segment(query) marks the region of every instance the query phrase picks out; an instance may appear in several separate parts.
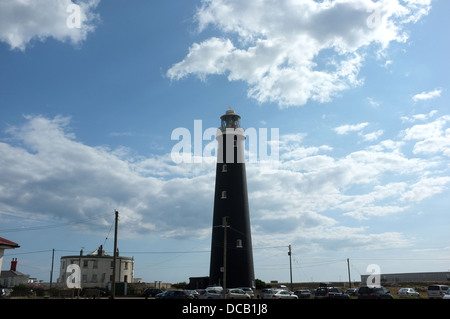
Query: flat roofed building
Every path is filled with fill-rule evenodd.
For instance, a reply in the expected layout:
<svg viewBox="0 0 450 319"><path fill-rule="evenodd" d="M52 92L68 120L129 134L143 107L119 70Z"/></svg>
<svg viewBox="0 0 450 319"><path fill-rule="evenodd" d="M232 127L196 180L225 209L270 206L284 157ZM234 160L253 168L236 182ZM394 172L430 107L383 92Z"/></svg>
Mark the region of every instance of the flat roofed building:
<svg viewBox="0 0 450 319"><path fill-rule="evenodd" d="M404 273L384 274L380 274L380 280L381 284L389 282L389 283L402 282L439 282L450 281L450 272L420 272L416 273ZM374 275L361 275L361 285L366 284L368 278Z"/></svg>
<svg viewBox="0 0 450 319"><path fill-rule="evenodd" d="M79 266L81 271L80 278L82 288L99 287L107 288L108 284L112 282L113 268L113 261L114 257L108 254L104 251L102 246L85 256L81 250L80 255L62 256L60 260L60 276L58 279L58 285L63 287L67 286L67 280L71 273L67 271L68 266L74 264ZM123 282L132 283L134 280L134 259L131 257L116 256L116 282Z"/></svg>

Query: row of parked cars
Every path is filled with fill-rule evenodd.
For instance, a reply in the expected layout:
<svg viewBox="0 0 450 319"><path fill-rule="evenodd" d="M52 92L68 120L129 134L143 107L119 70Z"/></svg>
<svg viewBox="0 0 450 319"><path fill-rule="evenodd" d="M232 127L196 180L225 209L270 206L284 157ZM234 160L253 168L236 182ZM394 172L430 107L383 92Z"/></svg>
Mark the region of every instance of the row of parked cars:
<svg viewBox="0 0 450 319"><path fill-rule="evenodd" d="M191 290L184 290L180 289L172 290L167 290L163 291L159 289L155 289L151 288L146 289L143 294L146 298L150 297L154 297L157 299L219 299L223 298L223 287L209 287L205 289ZM226 299L250 299L254 297L253 289L249 288L234 288L226 290Z"/></svg>
<svg viewBox="0 0 450 319"><path fill-rule="evenodd" d="M363 286L358 289L354 288L348 290L344 292L338 288L325 285L315 290L314 295L314 299L350 299L350 296L356 296L360 299L392 299L394 298L390 291L382 286ZM450 299L450 287L446 285L431 285L428 287L427 294L429 299ZM420 298L420 294L413 288L402 288L398 290L397 294L399 298Z"/></svg>
<svg viewBox="0 0 450 319"><path fill-rule="evenodd" d="M311 298L318 299L350 299L350 296L356 296L360 299L392 299L394 298L388 289L382 286L366 286L358 288L352 288L345 291L327 284L322 284L316 289L311 291L306 289L297 290L293 292L286 289L270 289L272 288L263 289L257 297L263 299L307 299ZM205 289L195 290L164 290L149 288L144 291L145 298L152 297L159 299L219 299L223 298L223 287L209 287ZM428 288L428 299L450 299L450 287L446 285L430 285ZM226 299L251 299L255 297L252 288L234 288L226 290ZM420 294L412 288L402 288L398 290L398 297L403 298L420 298Z"/></svg>

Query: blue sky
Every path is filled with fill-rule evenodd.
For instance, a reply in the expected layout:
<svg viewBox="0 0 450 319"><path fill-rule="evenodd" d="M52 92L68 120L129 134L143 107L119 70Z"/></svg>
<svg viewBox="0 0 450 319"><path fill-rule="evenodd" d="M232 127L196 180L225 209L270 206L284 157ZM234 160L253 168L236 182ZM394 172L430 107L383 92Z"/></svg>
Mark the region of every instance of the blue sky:
<svg viewBox="0 0 450 319"><path fill-rule="evenodd" d="M215 168L212 162L174 164L170 153L178 141L170 138L176 128L186 128L194 135L194 120L201 120L203 131L220 125L219 118L230 105L242 118L243 128L279 128L279 164L275 173L263 173L259 162L247 164L247 174L256 277L263 280L289 281L288 244L293 246L293 281L348 280L346 258L350 259L352 280L358 280L370 264L378 264L383 272L447 271L450 267L450 249L448 238L450 130L448 42L442 30L448 30L450 2L443 0L373 1L367 0L305 1L117 1L93 0L79 1L80 25L72 28L68 24L70 1L0 1L0 236L19 243L22 248L7 252L2 269L8 268L11 257L19 258L18 270L48 282L53 247L57 257L95 249L102 243L110 253L114 247L111 229L116 208L120 212L119 243L121 254L135 257L135 276L147 281L180 282L192 276L208 276Z"/></svg>

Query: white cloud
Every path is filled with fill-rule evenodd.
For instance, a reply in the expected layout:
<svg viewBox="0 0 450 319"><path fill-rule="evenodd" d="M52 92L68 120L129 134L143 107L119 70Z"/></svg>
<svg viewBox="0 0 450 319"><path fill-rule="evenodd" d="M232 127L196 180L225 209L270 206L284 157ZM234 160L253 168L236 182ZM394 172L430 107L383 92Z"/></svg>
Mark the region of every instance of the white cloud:
<svg viewBox="0 0 450 319"><path fill-rule="evenodd" d="M401 196L401 200L411 202L419 202L434 195L442 193L446 189L448 184L450 184L450 177L435 177L433 178L425 178L416 183L412 185L408 191Z"/></svg>
<svg viewBox="0 0 450 319"><path fill-rule="evenodd" d="M440 97L442 92L442 89L436 89L433 91L427 92L423 92L419 94L414 95L412 99L415 102L429 100L438 97Z"/></svg>
<svg viewBox="0 0 450 319"><path fill-rule="evenodd" d="M0 210L24 212L41 212L56 218L73 220L93 216L117 209L121 212L124 233L153 233L157 230L162 236L166 235L175 228L181 227L196 215L200 218L197 227L199 233L191 232L194 237L202 231L202 227L209 228L210 222L208 213L214 193L207 185L214 182L213 174L200 174L191 178L172 178L166 181L156 176L164 171L171 171L174 164L168 164L168 156L159 160L159 171L151 176L147 172L149 161L128 160L122 151L118 152L102 147L91 147L78 142L72 134L68 133L69 118L59 117L50 119L39 117L28 117L25 125L8 129L11 135L18 144L14 146L6 143L0 143L0 169L2 177L0 184ZM192 183L199 184L194 188L188 186ZM190 198L197 198L196 202L192 203Z"/></svg>
<svg viewBox="0 0 450 319"><path fill-rule="evenodd" d="M211 226L215 172L215 163L175 165L168 154L146 158L132 156L123 148L112 150L105 147L94 147L82 144L70 130L70 119L65 117L45 118L41 116L27 116L25 124L8 128L8 135L0 145L0 211L70 220L84 219L118 209L121 215L121 231L123 236L136 236L142 234L156 234L161 237L202 238L208 236ZM343 249L355 248L367 249L365 237L379 239L373 247L383 247L389 244L389 238L395 238L395 247L403 247L409 240L400 233L391 233L384 237L379 233L372 233L368 227L349 227L342 216L364 221L385 218L407 212L412 205L444 192L450 183L443 161L407 157L399 151L401 141L384 140L376 147L354 151L342 157L333 156L333 148L327 145L313 146L305 144L305 133L280 136L280 167L276 174L261 174L257 165L247 165L247 177L252 225L256 237L261 242L291 238L292 242L309 243L318 249L328 250L337 245ZM91 231L110 222L100 219L92 222Z"/></svg>
<svg viewBox="0 0 450 319"><path fill-rule="evenodd" d="M366 122L364 123L363 123L352 125L345 125L334 128L334 130L337 134L341 135L345 135L351 132L357 132L362 130L370 124Z"/></svg>
<svg viewBox="0 0 450 319"><path fill-rule="evenodd" d="M450 156L450 116L446 115L439 118L432 122L426 124L416 125L404 131L404 141L419 141L414 144L413 152L416 154L437 154L441 153L447 156Z"/></svg>
<svg viewBox="0 0 450 319"><path fill-rule="evenodd" d="M384 132L383 130L379 130L377 131L363 135L364 140L369 141L373 141L378 140L378 138L384 134Z"/></svg>
<svg viewBox="0 0 450 319"><path fill-rule="evenodd" d="M381 103L370 97L368 98L367 99L368 103L374 108L378 108L381 104Z"/></svg>
<svg viewBox="0 0 450 319"><path fill-rule="evenodd" d="M426 114L418 114L411 116L402 116L401 119L404 122L410 122L421 121L425 121L431 118L436 114L439 112L437 110L433 110Z"/></svg>
<svg viewBox="0 0 450 319"><path fill-rule="evenodd" d="M227 62L226 58L235 48L229 39L210 38L201 44L195 44L189 49L189 53L183 61L178 63L171 68L168 72L169 77L176 79L180 79L187 74L192 73L197 73L202 79L208 74L220 74L224 72L225 65Z"/></svg>
<svg viewBox="0 0 450 319"><path fill-rule="evenodd" d="M358 75L364 61L363 49L373 46L378 50L387 48L392 41L403 42L408 38L402 29L405 24L418 21L422 16L427 14L430 8L430 1L398 1L386 0L375 2L368 0L342 0L318 2L313 0L297 1L278 1L203 0L203 4L198 10L195 17L201 32L212 25L223 34L192 45L187 56L168 70L167 75L172 79L178 80L193 73L203 79L210 74L226 74L229 81L245 81L249 86L248 95L260 102L276 102L282 107L305 104L309 101L328 102L341 91L363 84Z"/></svg>
<svg viewBox="0 0 450 319"><path fill-rule="evenodd" d="M11 49L17 49L24 51L29 44L33 40L43 41L50 37L63 42L68 41L75 45L79 44L87 38L88 33L92 32L95 28L95 23L99 16L92 11L97 7L100 0L86 0L78 2L80 13L80 24L74 25L66 22L71 19L71 15L75 13L72 6L73 2L70 0L0 0L0 41L7 43Z"/></svg>

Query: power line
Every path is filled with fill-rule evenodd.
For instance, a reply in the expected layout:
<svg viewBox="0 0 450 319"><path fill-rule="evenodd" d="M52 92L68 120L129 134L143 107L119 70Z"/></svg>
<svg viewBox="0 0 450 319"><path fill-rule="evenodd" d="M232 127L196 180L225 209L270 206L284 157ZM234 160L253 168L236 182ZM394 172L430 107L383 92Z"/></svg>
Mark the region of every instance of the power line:
<svg viewBox="0 0 450 319"><path fill-rule="evenodd" d="M212 251L208 250L194 250L190 251L121 251L121 253L126 254L136 254L134 255L141 254L188 254L205 253L209 253ZM36 253L51 252L52 250L53 249L48 249L46 250L41 250L28 252L24 252L9 254L5 254L5 256L18 255L32 254ZM76 250L56 249L55 248L55 252L64 252L77 253L80 251ZM252 249L266 249L279 248L283 247L284 248L288 246L271 246L267 247L257 247Z"/></svg>
<svg viewBox="0 0 450 319"><path fill-rule="evenodd" d="M128 254L184 254L203 253L209 253L212 251L208 250L203 250L199 251L125 251L121 253Z"/></svg>
<svg viewBox="0 0 450 319"><path fill-rule="evenodd" d="M51 249L46 249L48 250L43 250L27 252L22 252L16 253L16 252L9 254L4 254L4 256L10 256L23 255L39 253L47 252L51 252L53 250Z"/></svg>
<svg viewBox="0 0 450 319"><path fill-rule="evenodd" d="M114 225L114 220L111 224L109 231L104 241L103 246L105 246L107 239L108 239L112 229Z"/></svg>

